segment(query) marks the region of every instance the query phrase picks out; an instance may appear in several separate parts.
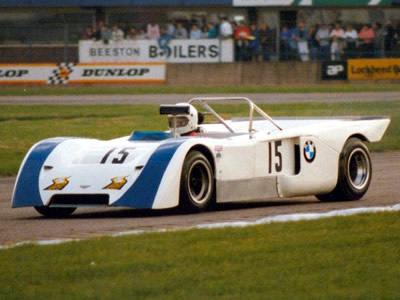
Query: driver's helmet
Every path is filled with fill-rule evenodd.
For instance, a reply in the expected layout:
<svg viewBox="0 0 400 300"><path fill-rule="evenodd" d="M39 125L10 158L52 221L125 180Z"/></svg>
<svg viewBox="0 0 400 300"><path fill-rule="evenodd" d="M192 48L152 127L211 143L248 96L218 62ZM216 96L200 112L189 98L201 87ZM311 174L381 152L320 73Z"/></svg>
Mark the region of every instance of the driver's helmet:
<svg viewBox="0 0 400 300"><path fill-rule="evenodd" d="M187 115L177 115L175 116L176 128L176 133L179 135L183 135L196 130L198 126L198 113L195 107L192 105L185 103L178 103L177 106L189 106L189 114ZM173 117L174 116L170 115L168 117L170 130L173 131L174 126L173 121Z"/></svg>

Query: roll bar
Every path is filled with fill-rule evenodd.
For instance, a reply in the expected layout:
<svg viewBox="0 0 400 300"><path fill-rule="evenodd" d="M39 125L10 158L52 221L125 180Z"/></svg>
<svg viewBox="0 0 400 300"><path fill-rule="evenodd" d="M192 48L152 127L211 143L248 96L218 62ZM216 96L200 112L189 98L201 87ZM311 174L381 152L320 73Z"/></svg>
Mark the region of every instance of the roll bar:
<svg viewBox="0 0 400 300"><path fill-rule="evenodd" d="M254 110L260 114L263 118L271 122L278 130L282 130L282 128L266 113L255 104L247 97L197 97L189 100L188 103L190 104L197 103L208 111L220 122L232 133L236 132L228 125L224 119L220 116L209 106L207 102L214 101L242 101L246 102L249 106L249 133L251 138L253 131L254 133L253 126L253 122Z"/></svg>

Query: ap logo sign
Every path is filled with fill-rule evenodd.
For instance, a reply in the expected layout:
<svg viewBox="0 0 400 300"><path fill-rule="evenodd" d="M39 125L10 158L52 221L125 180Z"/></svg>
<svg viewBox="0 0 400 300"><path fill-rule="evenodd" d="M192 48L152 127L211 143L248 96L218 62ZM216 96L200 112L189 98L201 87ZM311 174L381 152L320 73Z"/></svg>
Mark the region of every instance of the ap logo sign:
<svg viewBox="0 0 400 300"><path fill-rule="evenodd" d="M347 78L347 62L345 61L334 61L330 62L323 62L322 67L322 80L346 80Z"/></svg>
<svg viewBox="0 0 400 300"><path fill-rule="evenodd" d="M327 75L332 76L337 76L339 73L344 71L344 69L343 65L329 65L327 68Z"/></svg>

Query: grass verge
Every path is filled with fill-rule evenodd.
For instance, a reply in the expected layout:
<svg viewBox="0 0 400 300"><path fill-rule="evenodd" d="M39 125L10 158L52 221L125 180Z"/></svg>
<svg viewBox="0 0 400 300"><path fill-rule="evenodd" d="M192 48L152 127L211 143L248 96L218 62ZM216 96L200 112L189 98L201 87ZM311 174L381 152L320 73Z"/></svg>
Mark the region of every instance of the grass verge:
<svg viewBox="0 0 400 300"><path fill-rule="evenodd" d="M165 117L158 115L158 105L92 105L83 106L57 105L36 105L30 106L2 105L0 112L0 176L15 175L25 154L31 146L42 139L58 136L69 136L88 137L102 139L110 139L128 135L134 130L167 130L167 121ZM372 102L370 103L332 103L266 104L260 106L272 116L301 116L370 115L391 115L392 122L386 134L381 142L369 145L371 151L400 150L400 102ZM248 111L247 105L219 105L216 109L225 117L243 115Z"/></svg>
<svg viewBox="0 0 400 300"><path fill-rule="evenodd" d="M210 94L227 93L231 94L242 93L294 93L337 92L379 92L400 91L400 86L396 84L317 84L313 85L293 85L271 86L191 86L176 86L154 85L135 86L129 85L118 86L112 85L105 85L59 86L33 86L3 87L0 91L0 96L26 96L49 95L102 95L100 94L108 95L123 94L127 95L138 94Z"/></svg>
<svg viewBox="0 0 400 300"><path fill-rule="evenodd" d="M39 246L29 245L0 251L0 298L5 299L219 299L400 299L400 237L400 212L362 215L292 223L279 223L244 228L209 230L195 230L147 234L114 238L106 237L52 246Z"/></svg>

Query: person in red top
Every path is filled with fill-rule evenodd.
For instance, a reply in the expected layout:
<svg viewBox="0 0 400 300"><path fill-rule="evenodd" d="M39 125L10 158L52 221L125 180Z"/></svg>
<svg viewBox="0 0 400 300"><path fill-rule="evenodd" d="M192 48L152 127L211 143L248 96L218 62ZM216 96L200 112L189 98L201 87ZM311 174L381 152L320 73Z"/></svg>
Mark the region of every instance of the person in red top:
<svg viewBox="0 0 400 300"><path fill-rule="evenodd" d="M248 40L248 38L250 35L250 31L248 27L246 26L244 22L241 22L240 25L235 32L235 39L238 40Z"/></svg>
<svg viewBox="0 0 400 300"><path fill-rule="evenodd" d="M249 60L249 43L250 31L248 27L246 26L244 22L241 22L239 26L236 30L234 36L237 47L238 52L239 50L238 57L239 61L245 61Z"/></svg>
<svg viewBox="0 0 400 300"><path fill-rule="evenodd" d="M375 35L374 31L370 25L366 24L362 29L359 34L359 39L360 39L362 43L360 47L361 52L361 56L365 58L373 58L375 53L374 44Z"/></svg>

